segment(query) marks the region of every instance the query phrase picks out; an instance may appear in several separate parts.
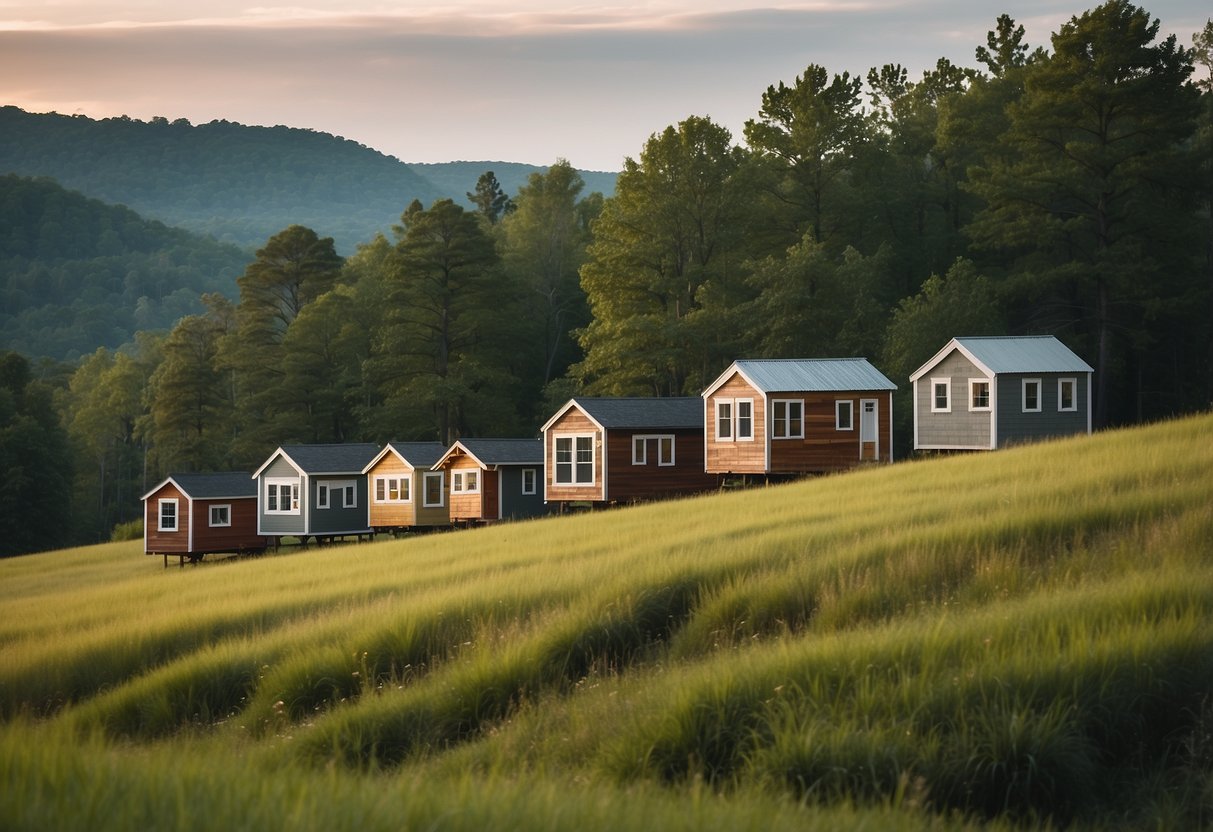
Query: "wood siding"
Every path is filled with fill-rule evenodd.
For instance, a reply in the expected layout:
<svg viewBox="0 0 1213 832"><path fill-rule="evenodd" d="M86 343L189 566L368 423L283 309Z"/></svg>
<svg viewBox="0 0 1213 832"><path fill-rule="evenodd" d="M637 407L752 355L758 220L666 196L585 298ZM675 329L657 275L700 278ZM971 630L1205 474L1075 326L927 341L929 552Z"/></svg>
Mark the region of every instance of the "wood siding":
<svg viewBox="0 0 1213 832"><path fill-rule="evenodd" d="M707 457L706 471L712 474L766 474L766 448L762 438L766 433L766 413L762 394L751 387L739 373L735 373L708 398L705 413L705 428L707 440ZM753 398L754 406L753 440L717 440L716 435L716 400Z"/></svg>
<svg viewBox="0 0 1213 832"><path fill-rule="evenodd" d="M768 394L770 399L802 401L804 415L803 438L770 439L770 473L821 473L848 469L864 461L890 462L891 458L890 432L891 418L891 393L887 391L847 391L814 393L781 392ZM870 442L861 457L861 404L863 400L877 400L877 440L874 448ZM852 429L837 430L836 405L837 401L850 401L852 405Z"/></svg>
<svg viewBox="0 0 1213 832"><path fill-rule="evenodd" d="M702 429L684 429L676 430L659 428L633 430L613 430L608 433L607 456L606 501L611 502L625 502L655 499L673 495L707 491L717 487L717 477L704 471L704 448ZM633 438L637 435L674 435L674 466L660 466L655 450L651 445L646 465L633 465Z"/></svg>
<svg viewBox="0 0 1213 832"><path fill-rule="evenodd" d="M447 474L446 478L448 493L449 514L451 522L466 522L498 519L498 475L496 471L486 470L470 457L456 449L447 459L443 466ZM478 487L476 493L456 493L453 489L454 473L477 471Z"/></svg>
<svg viewBox="0 0 1213 832"><path fill-rule="evenodd" d="M144 501L145 552L149 554L186 554L190 552L189 543L189 533L190 513L188 509L189 499L170 481ZM171 532L163 532L159 530L159 508L161 499L177 499L177 510L178 530Z"/></svg>
<svg viewBox="0 0 1213 832"><path fill-rule="evenodd" d="M958 350L954 350L918 380L914 406L916 410L917 428L916 447L928 449L970 448L982 449L991 447L992 411L969 411L969 379L985 378L984 374ZM950 413L932 413L933 378L950 378ZM993 384L990 392L994 396Z"/></svg>
<svg viewBox="0 0 1213 832"><path fill-rule="evenodd" d="M423 502L424 476L427 469L413 469L393 453L388 452L367 474L368 494L370 498L370 525L376 529L404 529L416 527L443 526L448 525L450 520L447 506L425 507ZM406 502L375 502L375 476L386 476L407 477L410 482L410 500Z"/></svg>
<svg viewBox="0 0 1213 832"><path fill-rule="evenodd" d="M589 501L596 502L605 500L603 489L603 456L602 452L603 438L596 425L578 408L572 407L544 433L544 458L543 475L544 479L543 494L545 499L551 501ZM592 484L572 486L555 484L555 436L568 434L594 435L594 475Z"/></svg>
<svg viewBox="0 0 1213 832"><path fill-rule="evenodd" d="M191 500L171 482L145 500L145 552L149 554L165 554L176 555L236 552L265 549L268 540L257 533L257 501L254 497L202 499ZM159 531L159 504L161 499L177 499L178 531L166 532ZM210 527L210 508L217 505L229 506L230 526Z"/></svg>

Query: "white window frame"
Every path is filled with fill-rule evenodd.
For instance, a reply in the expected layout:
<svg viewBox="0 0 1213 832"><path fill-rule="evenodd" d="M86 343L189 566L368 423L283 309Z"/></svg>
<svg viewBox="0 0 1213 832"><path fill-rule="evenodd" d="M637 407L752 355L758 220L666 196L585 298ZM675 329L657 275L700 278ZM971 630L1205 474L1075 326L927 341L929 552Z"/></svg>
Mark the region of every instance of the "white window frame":
<svg viewBox="0 0 1213 832"><path fill-rule="evenodd" d="M771 404L771 413L770 420L773 439L803 439L805 435L805 408L803 399L772 399ZM790 433L788 427L792 421L790 411L793 406L799 408L799 433ZM781 405L784 411L784 431L782 435L778 430L780 420L778 415Z"/></svg>
<svg viewBox="0 0 1213 832"><path fill-rule="evenodd" d="M673 434L657 435L658 455L658 467L670 467L675 466L676 440ZM668 443L668 458L664 452L666 449Z"/></svg>
<svg viewBox="0 0 1213 832"><path fill-rule="evenodd" d="M717 441L726 442L732 442L735 438L734 423L735 403L733 398L716 398L715 403L715 437ZM728 431L727 435L722 432L722 428Z"/></svg>
<svg viewBox="0 0 1213 832"><path fill-rule="evenodd" d="M317 496L316 509L328 509L330 506L330 485L326 482L317 483Z"/></svg>
<svg viewBox="0 0 1213 832"><path fill-rule="evenodd" d="M1077 377L1064 377L1058 379L1058 393L1057 406L1058 412L1078 412L1078 390ZM1063 391L1066 384L1071 385L1071 407L1063 407L1064 402Z"/></svg>
<svg viewBox="0 0 1213 832"><path fill-rule="evenodd" d="M375 475L374 480L374 489L372 498L376 503L389 504L402 504L411 502L411 477L407 475ZM396 498L390 497L395 483Z"/></svg>
<svg viewBox="0 0 1213 832"><path fill-rule="evenodd" d="M937 377L930 379L930 411L933 413L950 413L952 409L951 382L951 377ZM937 403L937 387L942 384L946 392L945 401L945 406L941 408Z"/></svg>
<svg viewBox="0 0 1213 832"><path fill-rule="evenodd" d="M524 495L536 495L538 492L538 472L536 468L524 468L521 472L521 493Z"/></svg>
<svg viewBox="0 0 1213 832"><path fill-rule="evenodd" d="M208 507L208 524L210 528L231 527L231 504L213 504ZM216 511L221 509L223 516L223 520L216 523Z"/></svg>
<svg viewBox="0 0 1213 832"><path fill-rule="evenodd" d="M970 412L987 412L991 411L992 396L992 383L989 379L983 378L969 378L969 392L968 403ZM974 405L975 389L977 386L982 384L986 385L986 404L983 406Z"/></svg>
<svg viewBox="0 0 1213 832"><path fill-rule="evenodd" d="M734 409L734 435L737 441L754 441L755 437L755 423L754 398L738 398L734 400L735 404ZM742 405L747 405L749 410L748 423L748 433L743 435L741 431L743 418L741 414Z"/></svg>
<svg viewBox="0 0 1213 832"><path fill-rule="evenodd" d="M855 414L854 400L844 400L840 399L835 401L835 427L836 431L854 431L855 427L854 413ZM841 418L844 404L847 415L847 419L845 427Z"/></svg>
<svg viewBox="0 0 1213 832"><path fill-rule="evenodd" d="M1041 412L1043 403L1043 386L1041 378L1024 378L1022 381L1022 394L1021 398L1022 412ZM1031 385L1035 385L1036 391L1036 407L1029 407L1028 398L1028 390Z"/></svg>
<svg viewBox="0 0 1213 832"><path fill-rule="evenodd" d="M662 467L670 467L675 465L675 434L635 434L632 438L632 446L633 454L632 465L647 465L647 445L650 440L655 440L657 445L657 466Z"/></svg>
<svg viewBox="0 0 1213 832"><path fill-rule="evenodd" d="M591 486L595 485L596 449L596 436L592 433L565 433L553 435L553 473L552 486L557 487L565 487L569 488ZM590 453L589 466L590 478L586 480L579 479L579 470L585 463L578 459L579 444L580 440L588 440ZM569 461L559 462L560 446L563 441L569 443ZM562 481L560 477L562 466L569 466L570 479Z"/></svg>
<svg viewBox="0 0 1213 832"><path fill-rule="evenodd" d="M445 504L445 473L441 471L437 472L425 472L423 476L423 498L422 503L424 508L442 508ZM431 502L429 498L429 483L435 479L439 484L438 491L438 502Z"/></svg>
<svg viewBox="0 0 1213 832"><path fill-rule="evenodd" d="M176 532L180 531L180 525L179 502L178 498L161 498L158 502L158 531L165 532ZM166 525L165 520L166 519L165 510L167 506L172 506L172 525Z"/></svg>
<svg viewBox="0 0 1213 832"><path fill-rule="evenodd" d="M632 436L632 464L636 466L643 466L647 465L647 445L648 435L636 434Z"/></svg>
<svg viewBox="0 0 1213 832"><path fill-rule="evenodd" d="M452 470L452 484L451 486L452 494L480 494L480 484L479 469Z"/></svg>
<svg viewBox="0 0 1213 832"><path fill-rule="evenodd" d="M317 483L317 509L326 509L334 507L332 496L335 492L341 494L341 507L346 509L357 508L357 489L354 480L333 480Z"/></svg>
<svg viewBox="0 0 1213 832"><path fill-rule="evenodd" d="M268 515L296 515L300 514L299 496L300 484L299 480L295 478L267 478L265 480L264 503L265 507L264 512ZM276 508L271 510L269 500L269 491L272 486L275 490ZM282 493L284 488L286 492L288 505L286 509L282 509Z"/></svg>

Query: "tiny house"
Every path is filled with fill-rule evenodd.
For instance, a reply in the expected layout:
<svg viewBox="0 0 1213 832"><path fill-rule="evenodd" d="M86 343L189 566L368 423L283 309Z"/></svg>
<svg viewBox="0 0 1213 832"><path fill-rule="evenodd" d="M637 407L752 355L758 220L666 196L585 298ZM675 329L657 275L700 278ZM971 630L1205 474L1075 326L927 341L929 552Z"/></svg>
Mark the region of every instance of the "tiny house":
<svg viewBox="0 0 1213 832"><path fill-rule="evenodd" d="M367 478L362 472L381 449L375 444L313 444L280 446L253 475L257 485L258 505L258 534L275 537L292 536L304 542L311 537L319 541L346 536L370 536L373 532L369 523Z"/></svg>
<svg viewBox="0 0 1213 832"><path fill-rule="evenodd" d="M556 502L622 503L709 490L715 486L716 479L704 472L704 427L702 403L698 397L655 398L611 398L575 397L558 410L543 427L545 500Z"/></svg>
<svg viewBox="0 0 1213 832"><path fill-rule="evenodd" d="M543 471L543 445L540 439L505 438L501 439L462 439L455 442L433 467L446 473L449 485L450 520L455 523L470 523L528 518L548 513L541 487Z"/></svg>
<svg viewBox="0 0 1213 832"><path fill-rule="evenodd" d="M445 527L450 523L445 484L445 473L431 469L444 453L446 447L438 442L389 442L361 472L367 477L370 502L369 525L376 531L400 531L412 529Z"/></svg>
<svg viewBox="0 0 1213 832"><path fill-rule="evenodd" d="M961 337L951 339L938 353L912 374L914 449L919 450L993 450L1013 443L1091 432L1091 382L1094 369L1053 336Z"/></svg>
<svg viewBox="0 0 1213 832"><path fill-rule="evenodd" d="M257 488L247 472L173 474L143 496L145 554L162 555L166 567L170 556L178 557L182 566L187 559L198 563L206 554L262 552L267 546L267 540L257 529Z"/></svg>
<svg viewBox="0 0 1213 832"><path fill-rule="evenodd" d="M892 462L892 393L897 387L864 358L834 359L751 359L735 361L702 393L706 470L714 475L771 476L816 473L844 470L864 462Z"/></svg>

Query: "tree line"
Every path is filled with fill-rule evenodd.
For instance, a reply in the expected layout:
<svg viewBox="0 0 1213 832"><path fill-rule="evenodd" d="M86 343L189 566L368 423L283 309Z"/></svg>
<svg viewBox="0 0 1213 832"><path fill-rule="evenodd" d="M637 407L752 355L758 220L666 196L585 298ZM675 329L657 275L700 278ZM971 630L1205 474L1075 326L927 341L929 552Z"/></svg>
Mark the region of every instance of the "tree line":
<svg viewBox="0 0 1213 832"><path fill-rule="evenodd" d="M570 394L695 395L736 357L866 356L904 388L895 406L902 452L908 440L907 376L954 335L1054 333L1095 366L1096 424L1114 426L1208 407L1213 395L1213 227L1211 196L1213 21L1185 48L1140 7L1114 0L1068 20L1045 47L1027 44L1023 27L1001 15L968 69L943 60L914 81L898 64L874 68L861 78L811 65L791 82L769 86L739 138L706 117L691 116L652 135L620 172L613 197L588 194L578 173L561 160L507 198L490 171L480 179L469 210L447 199L407 205L396 227L341 259L330 238L297 224L271 237L238 280L239 301L208 294L205 313L183 317L168 334L143 333L129 349L91 354L60 386L55 398L76 460L71 499L77 537L95 537L138 511L137 492L171 470L252 469L281 443L530 435Z"/></svg>

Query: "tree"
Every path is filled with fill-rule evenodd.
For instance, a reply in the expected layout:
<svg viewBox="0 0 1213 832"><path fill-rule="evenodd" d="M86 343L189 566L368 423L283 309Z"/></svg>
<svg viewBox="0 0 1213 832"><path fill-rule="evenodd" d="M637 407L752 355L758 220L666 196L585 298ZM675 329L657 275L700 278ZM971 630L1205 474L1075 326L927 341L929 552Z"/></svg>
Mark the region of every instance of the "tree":
<svg viewBox="0 0 1213 832"><path fill-rule="evenodd" d="M1200 96L1188 80L1192 70L1189 54L1171 37L1156 43L1159 22L1125 0L1112 0L1065 23L1052 39L1054 53L1031 64L1024 77L1024 94L1008 108L1009 128L1000 143L1002 151L973 173L973 188L988 204L969 227L976 244L1012 258L1011 276L1027 314L1020 326L1075 331L1095 360L1095 419L1100 424L1132 414L1123 406L1113 415L1108 391L1117 385L1122 403L1136 399L1132 371L1161 333L1150 322L1181 314L1195 300L1190 249L1181 241L1193 239L1194 197L1189 175L1199 162L1190 142L1195 130Z"/></svg>
<svg viewBox="0 0 1213 832"><path fill-rule="evenodd" d="M498 223L502 217L512 212L515 208L514 204L502 188L493 171L489 170L482 174L477 181L474 192L467 192L466 196L476 207L479 213L486 218L491 225Z"/></svg>
<svg viewBox="0 0 1213 832"><path fill-rule="evenodd" d="M573 371L593 391L613 395L678 395L701 388L734 355L739 337L734 327L713 316L731 309L748 297L742 279L749 202L745 152L733 145L729 131L705 118L692 117L649 138L637 161L627 157L617 183L615 196L607 200L593 230L595 235L580 275L594 318L578 336L586 357ZM710 294L714 300L706 306L702 301Z"/></svg>

